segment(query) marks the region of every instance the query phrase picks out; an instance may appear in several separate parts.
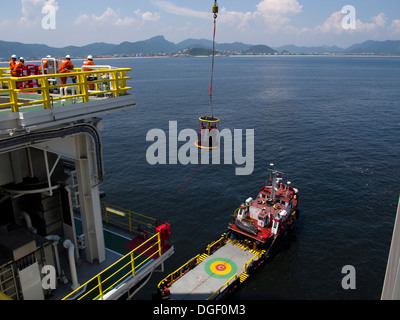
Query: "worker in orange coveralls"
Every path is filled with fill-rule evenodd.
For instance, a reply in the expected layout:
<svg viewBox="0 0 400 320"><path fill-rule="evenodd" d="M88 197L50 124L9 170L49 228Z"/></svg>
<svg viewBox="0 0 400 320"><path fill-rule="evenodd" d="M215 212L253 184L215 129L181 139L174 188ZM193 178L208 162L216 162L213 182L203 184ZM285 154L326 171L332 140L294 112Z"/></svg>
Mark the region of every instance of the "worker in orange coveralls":
<svg viewBox="0 0 400 320"><path fill-rule="evenodd" d="M23 57L20 57L18 62L15 65L12 71L11 70L11 75L14 77L18 77L22 76L22 71L26 69L24 62L25 61Z"/></svg>
<svg viewBox="0 0 400 320"><path fill-rule="evenodd" d="M47 59L49 59L51 58L51 55L47 55L45 60L44 58L43 61L44 62L40 64L39 69L39 74L43 74L42 65L43 67L43 69L47 69L48 67Z"/></svg>
<svg viewBox="0 0 400 320"><path fill-rule="evenodd" d="M83 66L93 66L96 64L93 62L93 58L90 54L87 58L87 60L83 62ZM93 75L88 75L88 79L89 81L98 80ZM88 68L84 68L81 70L85 72L89 71L91 71L94 69ZM95 89L94 84L90 84L89 86L90 90L94 90Z"/></svg>
<svg viewBox="0 0 400 320"><path fill-rule="evenodd" d="M74 65L72 64L70 55L67 55L63 61L62 62L59 69L59 73L73 73ZM67 82L67 77L61 77L60 80L61 80L61 84L66 84ZM76 77L72 77L72 82L75 83L76 83Z"/></svg>
<svg viewBox="0 0 400 320"><path fill-rule="evenodd" d="M14 53L11 57L11 59L9 65L10 71L14 71L13 70L16 64L17 57Z"/></svg>
<svg viewBox="0 0 400 320"><path fill-rule="evenodd" d="M88 66L92 66L90 65L94 66L96 64L93 62L93 58L90 54L87 58L87 59L83 64L83 66L87 65ZM90 68L83 68L83 70L84 72L93 70Z"/></svg>
<svg viewBox="0 0 400 320"><path fill-rule="evenodd" d="M24 63L24 58L22 57L20 57L18 62L15 65L13 69L12 71L11 69L11 76L14 77L19 77L23 76L23 70L26 70L27 68ZM18 88L20 88L23 84L23 82L16 82L17 89Z"/></svg>

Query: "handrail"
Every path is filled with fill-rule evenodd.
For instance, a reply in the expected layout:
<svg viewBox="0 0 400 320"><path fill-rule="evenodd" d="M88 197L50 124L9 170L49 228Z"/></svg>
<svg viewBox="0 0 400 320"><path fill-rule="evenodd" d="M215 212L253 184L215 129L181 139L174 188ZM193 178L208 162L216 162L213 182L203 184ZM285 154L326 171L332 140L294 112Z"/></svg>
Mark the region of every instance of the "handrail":
<svg viewBox="0 0 400 320"><path fill-rule="evenodd" d="M5 301L14 300L11 298L7 295L2 292L0 292L0 302L1 300Z"/></svg>
<svg viewBox="0 0 400 320"><path fill-rule="evenodd" d="M208 298L205 300L212 300L215 296L219 294L224 290L226 286L227 288L234 277L235 279L234 281L238 279L238 275L236 272L235 275L234 275L224 284L212 295Z"/></svg>
<svg viewBox="0 0 400 320"><path fill-rule="evenodd" d="M106 293L107 293L118 283L124 280L131 275L134 277L139 267L157 254L161 257L162 254L160 245L161 241L160 233L157 233L123 257L94 277L72 292L63 298L62 300L66 300L72 296L79 293L84 288L91 289L79 297L77 300L81 300L86 297L93 291L95 295L98 291L98 294L90 300L96 300L98 299L103 300ZM150 249L158 245L158 249L150 256L135 266L135 261L143 256ZM157 241L147 249L135 257L134 256L134 252L149 242L155 239L156 237ZM124 272L124 268L129 270L121 276L118 276L117 280L110 284L105 283L111 279L120 272ZM118 265L122 263L125 263L120 267ZM118 268L115 272L112 268ZM128 259L128 263L124 261ZM112 274L108 275L109 271ZM102 281L102 276L105 277Z"/></svg>
<svg viewBox="0 0 400 320"><path fill-rule="evenodd" d="M126 76L126 72L131 71L131 68L114 68L108 69L93 70L84 72L80 71L71 73L63 73L25 76L21 77L5 76L0 76L0 85L1 83L0 93L8 93L11 102L0 104L0 107L11 107L12 112L19 112L19 107L35 104L43 104L44 109L50 109L53 101L81 98L83 103L90 101L90 97L105 93L112 94L114 98L125 94L132 88L126 86L126 81L132 78ZM31 92L34 91L41 91L42 99L29 102L18 102L17 93ZM50 90L65 88L70 88L72 87L78 87L80 93L75 95L50 96ZM62 84L54 84L50 85L50 81L67 77L77 77L76 83ZM30 82L37 81L37 87L33 88L18 88L18 83L25 82ZM89 81L86 77L90 74L103 79ZM99 88L99 84L110 85L105 89ZM89 90L90 85L95 86L97 90ZM4 83L7 84L8 89L2 89Z"/></svg>
<svg viewBox="0 0 400 320"><path fill-rule="evenodd" d="M222 241L223 241L227 238L225 238L225 234L223 234L221 238L218 240L208 245L206 251L207 249L207 254L210 255L211 253L211 248L215 246Z"/></svg>
<svg viewBox="0 0 400 320"><path fill-rule="evenodd" d="M199 254L193 258L177 269L173 272L169 274L169 275L159 282L158 287L158 288L162 286L164 282L165 282L168 280L175 281L177 278L174 278L175 275L179 274L178 278L181 277L185 272L190 270L188 267L189 267L189 263L190 265L195 259L198 264L198 260L201 255Z"/></svg>
<svg viewBox="0 0 400 320"><path fill-rule="evenodd" d="M250 260L244 263L243 268L246 272L247 267L252 261L256 259L257 261L261 256L261 254L256 254L258 255L252 256L254 257Z"/></svg>
<svg viewBox="0 0 400 320"><path fill-rule="evenodd" d="M166 223L157 219L140 214L117 206L102 202L103 208L104 221L107 223L111 222L115 224L120 225L127 228L131 233L134 229L135 223L140 226L145 226L152 231L147 232L153 234L155 234L154 230L160 225ZM118 217L118 219L112 217L113 215Z"/></svg>

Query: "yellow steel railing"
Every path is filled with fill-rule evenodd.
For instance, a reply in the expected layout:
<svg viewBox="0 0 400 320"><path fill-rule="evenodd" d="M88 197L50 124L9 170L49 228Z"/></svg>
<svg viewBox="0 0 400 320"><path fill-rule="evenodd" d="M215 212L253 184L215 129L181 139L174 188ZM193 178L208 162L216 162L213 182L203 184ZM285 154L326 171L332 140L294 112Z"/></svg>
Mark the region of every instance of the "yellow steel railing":
<svg viewBox="0 0 400 320"><path fill-rule="evenodd" d="M120 259L99 274L65 297L61 300L67 300L73 296L80 295L75 300L104 300L104 296L112 290L118 284L125 280L130 276L134 277L138 268L158 254L159 258L162 254L161 249L161 237L159 233L157 233L125 256ZM135 251L152 241L156 241L141 253L135 256ZM149 257L143 255L154 247L157 247L154 253L148 256Z"/></svg>
<svg viewBox="0 0 400 320"><path fill-rule="evenodd" d="M206 249L207 254L209 255L216 250L217 246L219 243L223 244L223 243L226 239L226 234L223 234L220 239L208 245ZM212 252L210 251L213 250Z"/></svg>
<svg viewBox="0 0 400 320"><path fill-rule="evenodd" d="M244 263L244 267L243 265L244 270L246 270L248 265L252 262L257 260L261 258L260 257L266 252L264 250L262 251L256 255L250 260Z"/></svg>
<svg viewBox="0 0 400 320"><path fill-rule="evenodd" d="M127 229L131 232L134 230L142 229L146 228L146 232L152 235L156 233L156 229L159 225L164 224L164 222L126 209L103 202L103 216L105 223L111 223L115 225L121 226Z"/></svg>
<svg viewBox="0 0 400 320"><path fill-rule="evenodd" d="M90 97L102 94L111 94L114 98L126 94L128 90L133 89L127 86L127 80L132 79L126 76L126 72L131 71L131 68L121 68L93 70L86 72L82 72L77 68L78 72L39 75L20 77L14 77L4 74L5 68L0 70L0 94L6 94L10 97L10 102L0 104L0 107L10 107L13 112L19 112L19 107L32 105L43 104L44 109L50 109L52 106L52 102L63 100L81 98L84 103L90 101ZM16 94L35 91L41 92L42 99L25 102L19 102ZM62 90L62 88L77 88L79 93L70 95L51 95L50 91L56 89ZM49 84L53 82L60 82L59 78L66 78L77 77L76 83L60 84ZM38 82L38 87L33 87L20 89L18 84L25 82L32 82L34 81ZM90 81L87 78L89 74L99 79ZM94 90L90 90L90 86L94 86Z"/></svg>
<svg viewBox="0 0 400 320"><path fill-rule="evenodd" d="M158 284L158 288L162 288L160 287L165 283L170 283L174 282L183 275L187 272L194 268L200 261L199 259L201 255L199 254L187 262L179 268L173 272L171 273L166 277Z"/></svg>
<svg viewBox="0 0 400 320"><path fill-rule="evenodd" d="M218 295L228 287L232 282L237 280L238 279L238 275L237 273L231 277L225 284L212 295L208 298L205 300L211 300Z"/></svg>
<svg viewBox="0 0 400 320"><path fill-rule="evenodd" d="M2 89L5 84L4 82L3 84L3 78L7 77L11 77L10 70L9 68L0 68L0 89Z"/></svg>
<svg viewBox="0 0 400 320"><path fill-rule="evenodd" d="M14 300L5 294L1 292L0 293L0 301L3 301L1 300L5 301L10 300Z"/></svg>

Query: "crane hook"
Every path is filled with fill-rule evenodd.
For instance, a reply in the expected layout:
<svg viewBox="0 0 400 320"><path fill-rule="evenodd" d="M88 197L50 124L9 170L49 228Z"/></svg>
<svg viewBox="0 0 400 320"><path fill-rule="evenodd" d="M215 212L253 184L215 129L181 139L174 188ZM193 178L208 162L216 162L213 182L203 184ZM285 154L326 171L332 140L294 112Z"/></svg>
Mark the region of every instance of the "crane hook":
<svg viewBox="0 0 400 320"><path fill-rule="evenodd" d="M218 7L217 0L215 0L214 7L213 5L212 11L214 15L214 19L216 19L218 14L219 9Z"/></svg>

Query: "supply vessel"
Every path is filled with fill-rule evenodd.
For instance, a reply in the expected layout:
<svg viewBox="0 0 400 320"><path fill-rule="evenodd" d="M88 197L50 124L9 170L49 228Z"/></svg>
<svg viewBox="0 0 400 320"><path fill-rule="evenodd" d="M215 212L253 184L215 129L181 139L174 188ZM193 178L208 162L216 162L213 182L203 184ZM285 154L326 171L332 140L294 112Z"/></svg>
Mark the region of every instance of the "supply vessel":
<svg viewBox="0 0 400 320"><path fill-rule="evenodd" d="M156 298L160 299L181 300L219 300L227 298L253 274L264 265L279 243L289 232L293 228L295 220L299 217L298 206L299 190L291 186L290 181L283 183L282 172L275 169L273 164L271 164L269 180L258 190L258 194L253 200L252 196L243 202L234 212L232 221L228 224L227 231L217 240L208 245L203 253L199 254L162 280L158 285Z"/></svg>
<svg viewBox="0 0 400 320"><path fill-rule="evenodd" d="M106 300L129 299L144 285L154 271L162 271L166 260L173 254L174 249L169 240L169 223L119 207L104 200L100 187L105 179L101 135L104 125L101 117L111 113L132 110L136 105L135 98L127 84L129 68L116 68L109 65L85 66L91 70L83 73L81 68L76 68L74 74L57 74L59 60L48 57L40 75L38 66L22 70L18 77L12 77L6 67L0 70L0 299L25 300ZM75 83L61 84L60 76L74 77Z"/></svg>

